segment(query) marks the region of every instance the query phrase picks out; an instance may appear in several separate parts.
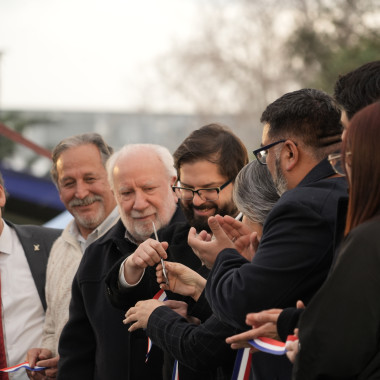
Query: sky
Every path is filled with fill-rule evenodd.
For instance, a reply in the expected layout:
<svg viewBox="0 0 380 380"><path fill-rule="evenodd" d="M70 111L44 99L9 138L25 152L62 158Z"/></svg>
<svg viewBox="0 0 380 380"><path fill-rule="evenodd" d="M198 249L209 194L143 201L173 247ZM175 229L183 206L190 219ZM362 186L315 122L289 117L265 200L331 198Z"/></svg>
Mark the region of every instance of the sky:
<svg viewBox="0 0 380 380"><path fill-rule="evenodd" d="M167 53L173 44L191 36L196 27L197 9L197 0L0 0L0 109L33 109L132 111L140 107L149 88L149 80L156 75L155 66L160 55ZM157 109L167 107L162 100L157 99ZM154 99L149 99L154 109Z"/></svg>

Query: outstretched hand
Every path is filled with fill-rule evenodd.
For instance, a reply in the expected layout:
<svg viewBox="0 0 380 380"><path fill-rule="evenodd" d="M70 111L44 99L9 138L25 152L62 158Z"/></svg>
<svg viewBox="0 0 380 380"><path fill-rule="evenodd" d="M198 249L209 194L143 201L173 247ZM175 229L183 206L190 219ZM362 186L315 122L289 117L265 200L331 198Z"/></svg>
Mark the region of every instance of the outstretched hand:
<svg viewBox="0 0 380 380"><path fill-rule="evenodd" d="M190 296L196 301L197 301L203 290L206 284L206 280L196 272L184 265L179 263L171 262L165 262L165 266L169 282L170 283L166 285L162 270L162 265L160 264L157 265L156 270L157 281L160 285L161 289L168 290L186 296Z"/></svg>
<svg viewBox="0 0 380 380"><path fill-rule="evenodd" d="M258 350L254 348L247 342L250 340L255 339L259 337L266 337L274 339L280 340L277 331L277 322L279 315L282 311L282 309L271 309L256 313L251 313L247 314L246 319L246 323L252 327L252 329L247 331L240 334L235 335L226 339L226 343L231 344L232 349L248 348L252 348L252 352L256 351Z"/></svg>
<svg viewBox="0 0 380 380"><path fill-rule="evenodd" d="M153 311L158 307L164 305L164 302L153 299L146 300L137 302L135 306L130 308L126 313L123 322L124 324L133 323L128 329L129 333L130 332L134 331L140 328L146 328L147 326L148 320Z"/></svg>

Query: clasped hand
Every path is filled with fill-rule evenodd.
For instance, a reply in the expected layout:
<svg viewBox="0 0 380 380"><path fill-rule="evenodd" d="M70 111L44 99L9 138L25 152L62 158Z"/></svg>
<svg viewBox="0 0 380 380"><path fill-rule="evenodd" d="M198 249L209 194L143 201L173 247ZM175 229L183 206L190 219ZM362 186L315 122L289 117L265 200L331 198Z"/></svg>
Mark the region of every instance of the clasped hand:
<svg viewBox="0 0 380 380"><path fill-rule="evenodd" d="M224 216L216 215L208 219L208 223L212 233L213 237L202 230L198 235L194 227L189 230L188 243L195 253L206 266L207 268L211 269L215 261L218 254L225 248L234 248L244 257L248 260L251 261L257 249L258 243L257 233L252 231L252 229L247 225L229 216Z"/></svg>

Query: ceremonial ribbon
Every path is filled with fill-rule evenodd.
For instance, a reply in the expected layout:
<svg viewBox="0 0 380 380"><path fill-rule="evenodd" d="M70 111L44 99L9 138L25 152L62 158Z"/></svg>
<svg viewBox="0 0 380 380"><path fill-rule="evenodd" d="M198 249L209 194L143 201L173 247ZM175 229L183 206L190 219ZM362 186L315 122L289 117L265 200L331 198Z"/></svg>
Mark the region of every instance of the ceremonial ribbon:
<svg viewBox="0 0 380 380"><path fill-rule="evenodd" d="M156 299L160 301L166 301L168 298L164 290L161 289L161 290L156 293L153 298L154 299ZM172 376L172 380L179 380L178 367L178 362L179 361L175 360L174 365ZM146 358L145 362L147 362L152 346L153 343L152 342L150 338L148 336L148 347L147 351Z"/></svg>
<svg viewBox="0 0 380 380"><path fill-rule="evenodd" d="M9 367L1 369L0 370L2 372L14 372L22 368L33 371L40 371L46 369L46 367L35 366L34 368L31 368L29 362L26 361L26 362L21 363L14 366Z"/></svg>
<svg viewBox="0 0 380 380"><path fill-rule="evenodd" d="M172 380L179 380L178 364L178 362L179 361L175 360L174 365L172 376Z"/></svg>
<svg viewBox="0 0 380 380"><path fill-rule="evenodd" d="M251 340L248 341L249 344L258 349L261 351L272 354L277 355L284 355L287 351L285 347L287 341L294 341L298 340L298 337L294 335L289 335L285 343L274 339L263 337L259 337L255 339Z"/></svg>
<svg viewBox="0 0 380 380"><path fill-rule="evenodd" d="M156 293L153 298L154 299L156 299L160 301L164 301L168 299L168 298L164 290L161 289L161 290ZM149 357L150 352L152 347L152 342L150 338L148 336L148 346L146 355L146 359L145 362L147 362Z"/></svg>
<svg viewBox="0 0 380 380"><path fill-rule="evenodd" d="M231 380L248 380L250 372L252 356L250 353L251 348L243 348L245 349L240 349L238 350L235 362L232 376Z"/></svg>

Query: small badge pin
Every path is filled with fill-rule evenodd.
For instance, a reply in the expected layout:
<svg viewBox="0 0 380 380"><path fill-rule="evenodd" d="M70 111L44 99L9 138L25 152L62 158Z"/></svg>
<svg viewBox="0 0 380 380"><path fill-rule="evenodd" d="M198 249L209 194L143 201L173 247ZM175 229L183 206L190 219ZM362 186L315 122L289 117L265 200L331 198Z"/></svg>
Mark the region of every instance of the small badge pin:
<svg viewBox="0 0 380 380"><path fill-rule="evenodd" d="M34 251L40 251L40 245L38 244L34 244Z"/></svg>

